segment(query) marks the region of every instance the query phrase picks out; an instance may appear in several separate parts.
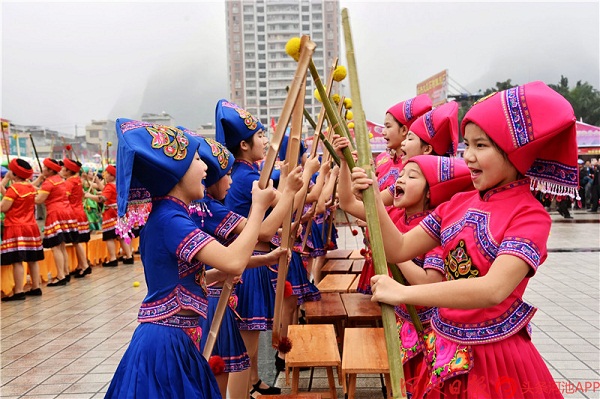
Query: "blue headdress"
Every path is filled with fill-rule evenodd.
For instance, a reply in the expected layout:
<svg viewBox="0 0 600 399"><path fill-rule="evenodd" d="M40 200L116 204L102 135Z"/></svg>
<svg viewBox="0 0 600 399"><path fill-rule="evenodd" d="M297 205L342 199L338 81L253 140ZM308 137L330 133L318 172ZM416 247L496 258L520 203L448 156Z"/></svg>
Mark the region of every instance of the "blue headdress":
<svg viewBox="0 0 600 399"><path fill-rule="evenodd" d="M242 141L248 139L258 132L265 129L258 119L247 111L236 104L223 99L218 101L216 108L216 140L220 143L226 146L230 150L237 146Z"/></svg>

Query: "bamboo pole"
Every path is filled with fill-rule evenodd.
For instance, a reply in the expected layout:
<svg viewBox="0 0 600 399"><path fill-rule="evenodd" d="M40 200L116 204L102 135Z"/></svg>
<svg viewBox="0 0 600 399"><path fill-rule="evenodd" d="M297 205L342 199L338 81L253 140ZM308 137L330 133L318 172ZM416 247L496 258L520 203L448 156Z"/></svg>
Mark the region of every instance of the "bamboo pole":
<svg viewBox="0 0 600 399"><path fill-rule="evenodd" d="M307 36L303 36L301 44L302 49L295 74L289 91L287 96L274 134L269 146L262 171L259 178L258 186L262 189L266 188L272 172L284 134L288 124L294 105L299 101L298 94L302 84L306 82L306 71L308 63L316 46ZM229 298L233 289L232 277L228 277L223 287L211 325L208 338L202 355L208 360L214 347ZM303 96L300 102L304 103Z"/></svg>
<svg viewBox="0 0 600 399"><path fill-rule="evenodd" d="M341 162L339 157L336 153L335 150L328 139L325 137L321 131L317 131L319 133L314 135L319 137L335 163L340 166ZM313 129L317 132L316 124L306 109L304 109L304 115L307 120ZM314 143L313 139L313 148L315 148L318 143ZM315 154L310 156L312 157L316 156L316 149L315 150Z"/></svg>
<svg viewBox="0 0 600 399"><path fill-rule="evenodd" d="M354 130L358 148L359 164L372 179L374 175L371 164L371 153L366 121L362 107L356 64L348 14L348 10L345 7L342 11L342 20L350 79L350 85L355 112L354 122L355 126ZM387 304L382 304L382 315L392 387L392 394L394 398L406 398L405 392L403 367L400 356L400 349L394 307ZM388 270L385 255L375 200L375 187L371 186L362 192L373 255L373 263L376 274L387 274Z"/></svg>
<svg viewBox="0 0 600 399"><path fill-rule="evenodd" d="M318 144L319 139L323 137L321 131L325 116L325 108L321 107L316 126L313 121L312 126L315 131L313 142L313 147L311 148L311 152L310 156L315 157L317 152ZM336 57L330 69L330 75L328 79L326 91L327 95L329 96L333 87L334 75L335 70L338 64L338 57ZM305 109L305 116L309 114ZM312 120L312 118L309 119Z"/></svg>
<svg viewBox="0 0 600 399"><path fill-rule="evenodd" d="M419 337L423 333L424 329L415 307L412 305L406 305L407 310L410 316L412 322L416 330L419 334ZM388 263L388 266L392 273L394 280L403 285L408 285L402 273L399 269L395 264Z"/></svg>
<svg viewBox="0 0 600 399"><path fill-rule="evenodd" d="M292 219L295 206L292 204L289 210L284 217L281 244L281 248L287 250L279 257L275 302L274 315L272 331L272 343L273 347L277 348L280 341L282 324L281 323L284 295L286 278L288 273L289 266L288 259L288 251L292 245L292 241L295 236L295 229L292 229ZM302 124L304 105L304 100L306 92L306 69L304 77L292 115L291 129L286 152L286 158L288 169L288 173L297 166L302 130Z"/></svg>

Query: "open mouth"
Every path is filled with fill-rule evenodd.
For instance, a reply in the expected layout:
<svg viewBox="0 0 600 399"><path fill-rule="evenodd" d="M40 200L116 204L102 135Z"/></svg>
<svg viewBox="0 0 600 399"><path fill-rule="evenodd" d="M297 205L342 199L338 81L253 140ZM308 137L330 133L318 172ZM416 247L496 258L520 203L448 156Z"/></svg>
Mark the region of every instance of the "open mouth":
<svg viewBox="0 0 600 399"><path fill-rule="evenodd" d="M403 188L399 186L395 186L394 197L394 198L398 198L404 195L404 190Z"/></svg>

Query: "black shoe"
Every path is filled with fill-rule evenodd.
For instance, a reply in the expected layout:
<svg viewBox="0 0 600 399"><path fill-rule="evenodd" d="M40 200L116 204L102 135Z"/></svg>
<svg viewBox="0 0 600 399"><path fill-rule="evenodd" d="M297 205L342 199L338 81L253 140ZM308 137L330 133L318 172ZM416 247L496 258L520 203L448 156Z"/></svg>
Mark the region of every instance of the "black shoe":
<svg viewBox="0 0 600 399"><path fill-rule="evenodd" d="M48 287L61 286L63 286L67 284L67 280L66 277L61 280L57 279L56 280L51 282L47 284Z"/></svg>
<svg viewBox="0 0 600 399"><path fill-rule="evenodd" d="M129 265L134 264L134 257L132 256L129 258L123 258L123 264L125 264Z"/></svg>
<svg viewBox="0 0 600 399"><path fill-rule="evenodd" d="M3 302L14 301L21 300L25 300L26 298L26 296L24 292L21 292L8 297L5 297L0 300Z"/></svg>
<svg viewBox="0 0 600 399"><path fill-rule="evenodd" d="M41 288L37 288L37 289L30 290L26 292L25 291L25 295L30 296L40 296L42 295L42 291Z"/></svg>
<svg viewBox="0 0 600 399"><path fill-rule="evenodd" d="M116 258L115 260L107 262L102 263L103 267L114 267L118 266L118 261Z"/></svg>
<svg viewBox="0 0 600 399"><path fill-rule="evenodd" d="M281 393L281 389L276 387L270 386L267 388L260 388L262 381L259 379L257 383L253 385L253 389L250 392L251 395L256 392L260 393L262 395L280 395Z"/></svg>
<svg viewBox="0 0 600 399"><path fill-rule="evenodd" d="M65 278L66 282L69 283L71 279L71 275L66 275Z"/></svg>
<svg viewBox="0 0 600 399"><path fill-rule="evenodd" d="M93 267L89 266L87 268L83 270L79 270L78 274L76 274L75 273L74 278L83 278L87 275L92 273L92 268Z"/></svg>

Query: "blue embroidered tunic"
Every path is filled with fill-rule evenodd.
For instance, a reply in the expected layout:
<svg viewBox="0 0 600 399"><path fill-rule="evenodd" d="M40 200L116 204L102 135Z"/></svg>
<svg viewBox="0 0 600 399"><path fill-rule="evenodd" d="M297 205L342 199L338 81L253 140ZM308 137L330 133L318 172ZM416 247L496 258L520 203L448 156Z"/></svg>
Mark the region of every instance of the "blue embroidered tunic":
<svg viewBox="0 0 600 399"><path fill-rule="evenodd" d="M140 249L148 291L147 295L144 299L138 314L138 322L151 322L161 320L177 313L183 309L192 310L205 318L207 305L204 272L204 265L193 257L214 238L199 229L190 217L187 206L179 200L173 197L166 196L154 199L152 211L145 226L141 231ZM168 230L164 226L178 226Z"/></svg>

